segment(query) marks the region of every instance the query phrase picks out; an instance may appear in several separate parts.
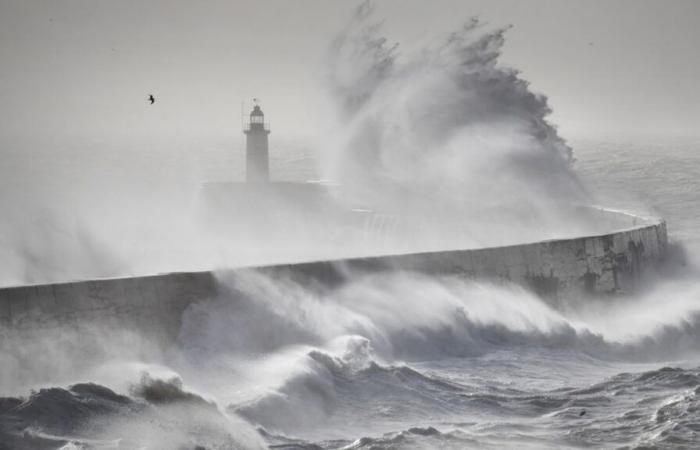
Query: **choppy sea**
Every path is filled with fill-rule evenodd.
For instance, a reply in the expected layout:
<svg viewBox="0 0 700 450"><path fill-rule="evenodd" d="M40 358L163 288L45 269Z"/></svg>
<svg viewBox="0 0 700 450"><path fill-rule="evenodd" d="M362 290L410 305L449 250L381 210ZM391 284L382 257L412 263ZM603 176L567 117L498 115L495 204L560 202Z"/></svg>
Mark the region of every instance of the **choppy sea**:
<svg viewBox="0 0 700 450"><path fill-rule="evenodd" d="M670 238L686 248L687 266L634 298L604 299L560 312L520 287L396 273L363 278L331 291L289 280L271 280L258 274L220 278L228 295L191 307L185 314L177 344L163 352L150 346L146 338L117 330L63 331L35 335L30 343L3 332L0 357L0 449L455 449L693 449L700 448L700 274L693 265L700 248L700 140L635 141L612 139L603 141L573 141L577 170L599 203L648 210L667 218Z"/></svg>

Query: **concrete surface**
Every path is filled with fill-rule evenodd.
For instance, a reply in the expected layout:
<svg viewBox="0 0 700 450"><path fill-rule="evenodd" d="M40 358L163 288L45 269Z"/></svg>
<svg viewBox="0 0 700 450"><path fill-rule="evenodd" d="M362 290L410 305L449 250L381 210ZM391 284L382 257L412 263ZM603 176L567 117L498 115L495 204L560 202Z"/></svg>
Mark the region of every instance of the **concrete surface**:
<svg viewBox="0 0 700 450"><path fill-rule="evenodd" d="M352 274L381 271L400 270L494 280L508 280L527 287L545 298L556 301L566 298L576 298L590 294L600 295L634 291L663 260L667 251L666 223L661 219L642 217L607 210L600 213L614 215L629 227L607 234L475 250L459 250L359 258L251 268L275 275L314 279L323 285L342 283ZM0 330L49 328L57 326L105 321L150 330L168 340L176 338L182 313L191 303L218 296L219 288L214 272L195 272L41 285L0 288Z"/></svg>

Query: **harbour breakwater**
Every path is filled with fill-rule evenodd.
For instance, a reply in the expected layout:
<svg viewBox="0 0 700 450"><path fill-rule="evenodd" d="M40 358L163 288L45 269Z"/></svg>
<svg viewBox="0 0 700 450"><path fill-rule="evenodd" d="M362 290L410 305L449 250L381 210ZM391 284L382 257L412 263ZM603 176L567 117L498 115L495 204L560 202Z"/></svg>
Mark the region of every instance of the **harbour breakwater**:
<svg viewBox="0 0 700 450"><path fill-rule="evenodd" d="M505 280L522 285L554 303L567 299L634 291L666 259L668 244L666 225L662 219L606 210L599 213L622 227L609 233L499 247L389 255L233 269L232 271L255 270L274 275L313 280L321 285L332 286L359 274L386 271L407 271L501 281ZM137 277L91 280L52 284L11 287L0 289L0 329L29 332L38 329L69 325L110 323L151 332L169 342L177 336L183 311L193 303L217 297L221 288L214 271L174 273Z"/></svg>

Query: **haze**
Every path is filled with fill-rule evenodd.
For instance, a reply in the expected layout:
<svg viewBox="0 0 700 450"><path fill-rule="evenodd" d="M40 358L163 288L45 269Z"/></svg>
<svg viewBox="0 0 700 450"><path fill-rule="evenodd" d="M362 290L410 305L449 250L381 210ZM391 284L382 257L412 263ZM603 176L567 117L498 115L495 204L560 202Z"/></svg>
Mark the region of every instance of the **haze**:
<svg viewBox="0 0 700 450"><path fill-rule="evenodd" d="M199 186L211 180L242 180L241 112L248 112L253 97L259 97L271 127L272 176L301 181L314 177L315 163L331 154L345 179L359 183L365 167L352 173L344 163L355 156L352 139L328 145L328 136L342 135L330 123L323 95L328 88L330 43L345 26L359 3L318 1L255 1L194 3L179 1L61 2L0 0L0 215L1 284L210 267L199 260L200 235L192 222ZM382 36L399 43L401 56L432 47L476 15L492 30L510 25L499 64L518 68L533 92L545 94L549 101L537 112L502 104L499 112L550 121L563 139L624 134L641 140L650 135L697 135L696 123L700 113L700 94L695 87L700 71L697 51L700 8L696 2L484 1L378 1L374 17L383 21ZM486 166L506 181L494 196L525 208L551 211L550 204L532 205L538 191L562 193L562 188L513 189L520 166L477 164L472 156L490 158L494 151L482 152L472 145L472 153L455 165L451 158L427 158L453 170L450 185L421 181L435 192L477 193L474 176L462 177L464 166L489 183ZM369 110L356 115L372 129L373 111L385 111L387 116L403 110L399 100L376 98ZM415 184L411 170L422 165L417 159L405 158L402 147L394 149L411 171L392 174L403 188ZM511 133L501 147L509 163L528 134ZM413 108L440 110L423 88L411 93ZM538 163L536 182L559 171ZM463 102L455 115L469 120L471 103ZM462 148L480 134L468 133L458 143ZM443 99L459 100L444 88L435 90ZM399 76L389 83L398 93L405 84ZM455 189L463 178L471 183L469 189ZM416 130L412 121L402 122L403 130ZM489 136L504 136L503 129L490 129ZM529 171L523 186L536 186ZM502 233L512 239L520 238L509 229ZM554 114L540 118L548 104ZM428 86L443 86L434 76ZM386 146L376 149L375 155L386 154ZM583 196L563 196L566 203ZM153 106L147 100L151 94L157 99Z"/></svg>
<svg viewBox="0 0 700 450"><path fill-rule="evenodd" d="M239 139L240 101L261 97L268 115L274 123L276 140L317 135L320 65L331 34L342 26L356 3L314 0L209 2L165 1L36 1L2 0L0 7L0 133L3 152L17 142L99 142L117 138L132 141L148 138L176 141L186 138L204 145L227 146ZM550 119L560 127L563 135L654 133L697 134L696 122L700 114L700 93L695 86L700 73L700 59L696 55L699 42L700 4L695 1L462 1L423 2L413 1L380 1L378 15L386 18L387 34L405 43L451 30L473 14L496 26L511 24L503 61L520 69L535 91L546 93L555 112ZM151 92L156 96L158 109L148 108L145 99Z"/></svg>

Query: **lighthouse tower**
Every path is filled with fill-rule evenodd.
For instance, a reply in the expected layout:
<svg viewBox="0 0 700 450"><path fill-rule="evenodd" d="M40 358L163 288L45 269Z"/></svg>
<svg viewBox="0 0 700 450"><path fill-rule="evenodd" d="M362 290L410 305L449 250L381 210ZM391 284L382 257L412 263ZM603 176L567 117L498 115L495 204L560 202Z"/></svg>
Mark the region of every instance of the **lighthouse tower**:
<svg viewBox="0 0 700 450"><path fill-rule="evenodd" d="M269 182L269 161L268 136L270 132L269 127L264 121L264 115L260 107L256 104L250 114L250 121L244 128L244 132L246 136L246 182Z"/></svg>

